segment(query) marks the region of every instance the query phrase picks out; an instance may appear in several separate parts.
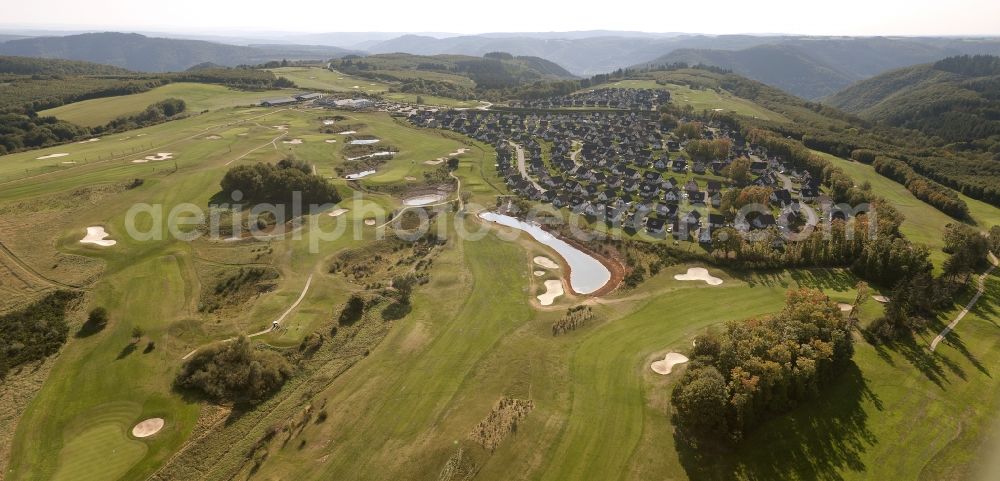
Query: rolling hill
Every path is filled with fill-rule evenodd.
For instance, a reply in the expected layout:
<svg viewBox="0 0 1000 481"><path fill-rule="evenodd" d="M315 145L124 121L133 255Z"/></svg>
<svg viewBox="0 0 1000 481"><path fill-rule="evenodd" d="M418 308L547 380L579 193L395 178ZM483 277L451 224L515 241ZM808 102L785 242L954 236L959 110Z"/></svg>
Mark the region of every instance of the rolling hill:
<svg viewBox="0 0 1000 481"><path fill-rule="evenodd" d="M201 41L148 37L137 34L108 32L54 37L39 37L7 41L0 44L0 55L67 59L111 65L137 71L152 72L181 71L198 64L209 62L226 66L261 63L271 60L306 60L327 59L341 56L352 52L335 47L276 45L237 46Z"/></svg>
<svg viewBox="0 0 1000 481"><path fill-rule="evenodd" d="M57 59L43 59L28 57L6 56L0 56L0 74L27 75L86 75L91 76L114 75L128 75L133 73L128 70L118 67L89 62Z"/></svg>
<svg viewBox="0 0 1000 481"><path fill-rule="evenodd" d="M950 142L971 142L1000 134L1000 58L992 56L963 56L948 58L932 64L927 64L895 70L858 83L826 99L828 104L870 120L883 122L893 126L916 129Z"/></svg>
<svg viewBox="0 0 1000 481"><path fill-rule="evenodd" d="M450 84L460 88L471 87L463 78L473 81L471 86L478 88L506 88L542 80L561 80L575 78L573 74L554 62L539 57L527 56L516 56L503 52L493 52L480 57L464 55L415 55L398 53L373 55L365 57L349 56L331 64L332 68L349 74L384 80L421 83L421 88L427 88L429 84L436 84L440 87Z"/></svg>
<svg viewBox="0 0 1000 481"><path fill-rule="evenodd" d="M740 50L696 49L677 50L639 66L666 65L680 62L694 65L701 64L724 68L779 88L804 98L816 99L833 94L853 83L893 69L930 62L958 54L1000 53L1000 42L993 40L967 41L940 39L854 38L815 38L803 37L785 39L775 43L756 46Z"/></svg>
<svg viewBox="0 0 1000 481"><path fill-rule="evenodd" d="M586 36L574 34L536 36L505 34L494 34L437 38L427 36L407 35L374 44L366 49L372 53L407 53L421 55L452 54L479 56L496 51L509 52L514 55L543 57L561 65L574 74L583 76L604 73L646 61L679 48L739 49L774 41L778 38L737 35L718 36L684 35L665 37L621 35L616 32L595 32L596 36Z"/></svg>

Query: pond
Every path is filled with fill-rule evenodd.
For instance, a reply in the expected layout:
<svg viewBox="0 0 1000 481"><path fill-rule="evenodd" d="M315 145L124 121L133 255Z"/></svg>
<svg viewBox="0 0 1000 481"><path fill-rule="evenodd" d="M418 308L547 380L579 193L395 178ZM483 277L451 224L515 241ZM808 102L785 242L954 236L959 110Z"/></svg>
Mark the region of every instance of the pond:
<svg viewBox="0 0 1000 481"><path fill-rule="evenodd" d="M478 215L482 219L526 232L537 241L552 248L566 261L570 268L570 285L575 292L582 294L588 294L603 288L611 279L611 273L608 268L595 258L574 247L565 241L542 229L539 225L525 222L510 216L489 212L483 212Z"/></svg>

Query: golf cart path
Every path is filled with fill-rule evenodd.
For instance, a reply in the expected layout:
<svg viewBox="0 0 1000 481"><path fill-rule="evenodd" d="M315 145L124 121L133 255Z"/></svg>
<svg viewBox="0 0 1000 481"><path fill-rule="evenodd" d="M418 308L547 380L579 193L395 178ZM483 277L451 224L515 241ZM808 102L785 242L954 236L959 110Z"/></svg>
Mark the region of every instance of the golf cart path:
<svg viewBox="0 0 1000 481"><path fill-rule="evenodd" d="M949 334L975 305L984 292L985 288L985 280L998 265L998 260L993 253L989 253L988 258L991 265L984 273L979 276L977 283L977 292L965 307L947 327L938 334L930 344L930 350L933 352L941 341Z"/></svg>
<svg viewBox="0 0 1000 481"><path fill-rule="evenodd" d="M297 299L282 315L272 322L272 326L258 332L248 335L249 338L260 336L271 332L283 322L286 318L302 301L306 295L311 285L313 278L313 274L310 274L302 291ZM196 348L181 358L185 360L194 354L205 345ZM232 337L221 341L222 343L234 341L237 337Z"/></svg>
<svg viewBox="0 0 1000 481"><path fill-rule="evenodd" d="M382 224L375 227L375 229L380 229L390 224L403 215L403 213L410 209L431 207L450 204L457 201L459 204L459 211L464 210L464 203L461 198L461 179L455 176L453 172L449 172L449 176L456 180L457 184L456 189L456 198L430 204L411 206L405 206L394 216Z"/></svg>

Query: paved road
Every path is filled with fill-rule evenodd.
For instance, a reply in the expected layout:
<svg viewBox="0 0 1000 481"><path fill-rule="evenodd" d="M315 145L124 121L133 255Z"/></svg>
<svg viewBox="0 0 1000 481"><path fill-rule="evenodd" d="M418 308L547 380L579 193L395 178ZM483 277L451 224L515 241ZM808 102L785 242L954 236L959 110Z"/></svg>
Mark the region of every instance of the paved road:
<svg viewBox="0 0 1000 481"><path fill-rule="evenodd" d="M998 259L990 252L988 261L992 264L978 279L977 292L966 306L950 324L935 337L930 346L930 350L933 352L941 341L949 334L975 305L984 292L985 288L985 280L998 265Z"/></svg>
<svg viewBox="0 0 1000 481"><path fill-rule="evenodd" d="M519 145L513 142L509 143L515 148L516 152L518 168L522 176L527 179L541 192L547 191L528 174L526 167L525 153L523 148Z"/></svg>

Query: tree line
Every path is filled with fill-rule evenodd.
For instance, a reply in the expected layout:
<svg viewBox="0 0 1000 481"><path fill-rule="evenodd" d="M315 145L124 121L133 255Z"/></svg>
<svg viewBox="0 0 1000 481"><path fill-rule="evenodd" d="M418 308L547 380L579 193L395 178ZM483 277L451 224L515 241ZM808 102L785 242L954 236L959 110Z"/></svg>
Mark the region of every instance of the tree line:
<svg viewBox="0 0 1000 481"><path fill-rule="evenodd" d="M876 172L903 185L916 197L943 212L957 219L966 219L969 215L968 205L952 190L920 175L909 165L899 160L886 156L877 156L872 164Z"/></svg>

